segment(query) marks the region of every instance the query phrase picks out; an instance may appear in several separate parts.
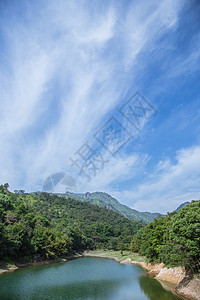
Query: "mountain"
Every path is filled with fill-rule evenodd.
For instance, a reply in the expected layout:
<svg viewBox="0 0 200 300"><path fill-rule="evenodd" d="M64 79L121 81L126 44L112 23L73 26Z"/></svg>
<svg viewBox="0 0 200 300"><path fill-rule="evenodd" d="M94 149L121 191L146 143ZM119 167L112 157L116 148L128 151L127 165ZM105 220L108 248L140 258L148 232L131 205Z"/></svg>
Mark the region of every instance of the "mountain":
<svg viewBox="0 0 200 300"><path fill-rule="evenodd" d="M183 203L174 211L180 212L178 211L187 205L191 203L188 201Z"/></svg>
<svg viewBox="0 0 200 300"><path fill-rule="evenodd" d="M13 193L8 190L6 185L0 185L0 259L9 258L23 262L29 260L33 261L35 256L43 259L56 257L64 255L71 255L77 252L82 252L87 249L99 249L128 250L133 236L139 229L145 226L144 222L131 220L114 211L111 211L103 207L65 197L60 197L56 194L43 192L37 193L22 193L21 191Z"/></svg>
<svg viewBox="0 0 200 300"><path fill-rule="evenodd" d="M81 201L86 202L103 207L107 207L106 208L119 213L125 217L133 220L140 221L140 220L144 222L149 223L151 222L160 215L159 213L141 212L138 211L134 209L132 209L127 206L120 203L119 201L108 194L103 192L98 192L90 193L88 192L84 194L76 194L68 192L64 194L56 194L58 195L63 197L63 196L68 199L69 197L73 199Z"/></svg>

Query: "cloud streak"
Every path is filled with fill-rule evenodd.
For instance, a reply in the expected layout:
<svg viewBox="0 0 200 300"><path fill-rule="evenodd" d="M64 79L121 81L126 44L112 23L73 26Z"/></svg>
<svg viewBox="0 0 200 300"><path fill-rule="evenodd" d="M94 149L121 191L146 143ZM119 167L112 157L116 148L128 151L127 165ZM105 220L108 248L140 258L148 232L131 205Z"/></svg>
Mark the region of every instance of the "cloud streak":
<svg viewBox="0 0 200 300"><path fill-rule="evenodd" d="M180 14L184 5L182 1L155 1L150 3L134 1L125 5L122 1L117 4L113 1L102 3L98 1L91 2L87 1L53 1L49 0L44 2L36 1L34 3L22 2L19 6L2 4L1 17L1 46L0 75L0 80L2 87L0 91L1 104L0 117L0 138L1 142L0 155L0 181L10 183L12 189L23 188L28 191L41 189L43 181L52 173L63 171L75 177L79 185L80 190L104 190L112 192L112 184L136 178L137 171L143 173L150 158L148 152L140 153L132 150L131 146L123 148L119 155L115 157L109 157L109 165L100 172L87 184L71 166L69 158L87 141L93 144L93 135L111 115L115 115L116 111L129 94L143 86L138 83L137 79L140 75L141 69L145 69L149 62L147 58L149 53L153 53L159 42L166 34L175 31L179 23ZM121 200L138 199L136 205L139 209L144 207L145 197L152 197L150 191L147 196L143 191L146 185L140 184L137 189L137 194L131 188L129 192L122 188L118 195ZM178 168L186 167L182 161L183 152L177 155L178 164L177 169L169 162L164 163L170 177L177 176ZM190 54L189 59L177 58L183 71L200 58L197 53ZM156 183L147 183L148 189L154 193ZM162 182L159 181L165 191L166 176L162 175ZM171 77L179 76L178 71L171 72Z"/></svg>
<svg viewBox="0 0 200 300"><path fill-rule="evenodd" d="M133 207L137 209L151 211L157 211L165 213L168 211L168 206L175 210L181 201L192 200L198 200L200 197L199 187L200 171L200 146L196 146L194 147L188 148L177 151L175 163L168 161L170 160L159 161L154 171L148 179L146 179L144 183L138 185L132 190L123 191L121 197L130 205L134 203Z"/></svg>

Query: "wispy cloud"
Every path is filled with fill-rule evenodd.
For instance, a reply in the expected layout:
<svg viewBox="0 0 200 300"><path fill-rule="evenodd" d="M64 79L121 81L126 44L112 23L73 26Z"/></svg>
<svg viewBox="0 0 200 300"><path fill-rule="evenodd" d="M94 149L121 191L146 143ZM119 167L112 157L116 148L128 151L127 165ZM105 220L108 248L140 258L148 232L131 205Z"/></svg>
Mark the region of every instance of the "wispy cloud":
<svg viewBox="0 0 200 300"><path fill-rule="evenodd" d="M49 0L44 2L36 1L29 3L22 2L17 5L4 4L0 13L1 17L1 40L0 81L1 85L0 96L1 101L0 120L0 138L1 142L0 155L0 181L10 183L12 189L23 188L29 191L42 188L43 180L52 173L63 171L69 173L77 179L80 190L102 190L111 191L111 184L134 178L139 170L143 172L149 158L148 151L144 153L137 153L129 148L123 148L118 156L109 158L109 165L96 175L90 182L86 183L70 165L69 157L73 155L86 141L92 142L93 135L96 131L119 106L121 102L129 92L141 89L137 79L140 73L149 64L148 55L154 52L163 36L177 28L181 11L184 5L180 0L173 1L133 2L124 4L124 2L77 1L53 1ZM144 208L142 196L146 197L142 190L146 188L141 185L138 189L138 198L133 190L123 191L119 195L121 200L130 199L140 199L137 203L137 208ZM181 57L176 59L182 67L182 71L194 64L198 57L198 53L191 53L187 60ZM165 169L172 173L173 165L169 162L165 162ZM177 71L171 70L171 76L178 76ZM181 153L177 158L183 166ZM153 192L156 188L150 184L150 188Z"/></svg>
<svg viewBox="0 0 200 300"><path fill-rule="evenodd" d="M79 186L81 190L85 192L89 190L90 191L94 191L98 190L99 191L103 190L104 191L111 192L111 185L119 183L130 179L136 177L139 173L143 172L147 163L149 159L147 155L143 155L139 156L138 154L134 153L130 155L123 154L115 157L111 157L108 155L104 155L104 159L108 161L105 165L101 172L98 172L88 183L79 178Z"/></svg>
<svg viewBox="0 0 200 300"><path fill-rule="evenodd" d="M177 151L176 162L174 163L167 160L163 161L159 161L154 171L143 183L136 186L132 189L116 194L120 197L129 205L137 209L148 211L157 211L165 213L169 211L169 207L175 210L180 203L187 200L196 200L200 199L199 185L200 173L200 146L183 149Z"/></svg>

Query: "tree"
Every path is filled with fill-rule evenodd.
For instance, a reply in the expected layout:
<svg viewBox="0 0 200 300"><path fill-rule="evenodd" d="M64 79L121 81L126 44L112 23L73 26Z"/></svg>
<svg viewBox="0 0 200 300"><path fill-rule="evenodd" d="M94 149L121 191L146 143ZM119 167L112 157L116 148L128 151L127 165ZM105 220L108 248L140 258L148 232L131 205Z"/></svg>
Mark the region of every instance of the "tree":
<svg viewBox="0 0 200 300"><path fill-rule="evenodd" d="M119 250L119 248L120 238L118 237L112 237L110 240L109 247L110 249L115 250Z"/></svg>
<svg viewBox="0 0 200 300"><path fill-rule="evenodd" d="M7 184L6 182L3 186L5 190L8 190L9 186L8 182Z"/></svg>
<svg viewBox="0 0 200 300"><path fill-rule="evenodd" d="M23 195L25 192L25 190L22 190L22 189L17 192L21 195Z"/></svg>
<svg viewBox="0 0 200 300"><path fill-rule="evenodd" d="M133 252L138 252L140 248L139 241L137 237L138 236L134 236L132 240L131 239L130 250Z"/></svg>
<svg viewBox="0 0 200 300"><path fill-rule="evenodd" d="M6 245L6 254L16 258L16 257L21 257L20 250L23 244L24 232L23 227L21 223L15 223L12 225L10 224L5 227L5 241L4 248Z"/></svg>
<svg viewBox="0 0 200 300"><path fill-rule="evenodd" d="M3 185L0 186L0 255L19 259L20 257L24 260L38 255L42 258L46 258L73 253L87 249L102 248L116 248L116 250L124 249L128 249L132 235L137 232L140 227L144 226L143 223L128 219L115 212L102 207L96 206L86 203L48 193L26 194L20 190L13 193L5 189Z"/></svg>
<svg viewBox="0 0 200 300"><path fill-rule="evenodd" d="M172 229L170 233L170 239L173 240L177 248L184 258L184 263L187 269L193 272L199 271L200 267L200 201L195 201L181 209L178 214L174 217L174 221L172 225Z"/></svg>
<svg viewBox="0 0 200 300"><path fill-rule="evenodd" d="M149 261L162 261L169 266L185 266L186 270L192 272L192 273L199 272L200 268L200 199L199 201L195 201L181 209L178 213L174 212L169 214L165 217L160 217L137 232L132 239L131 246L132 251L138 249L139 253L145 255Z"/></svg>

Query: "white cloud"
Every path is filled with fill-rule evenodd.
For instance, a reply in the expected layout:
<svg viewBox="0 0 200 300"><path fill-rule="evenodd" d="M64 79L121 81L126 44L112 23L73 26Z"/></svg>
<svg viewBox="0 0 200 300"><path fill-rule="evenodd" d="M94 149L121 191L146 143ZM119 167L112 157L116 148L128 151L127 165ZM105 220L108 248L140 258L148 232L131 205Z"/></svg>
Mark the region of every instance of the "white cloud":
<svg viewBox="0 0 200 300"><path fill-rule="evenodd" d="M101 155L103 155L104 160L109 162L104 165L102 170L97 171L96 176L91 177L91 181L88 182L82 179L82 177L78 178L79 182L78 183L79 189L84 192L91 191L106 191L110 193L111 189L110 185L116 183L120 183L136 176L143 171L147 162L149 158L145 155L131 154L132 155L118 154L116 157L108 155L107 156L105 152Z"/></svg>
<svg viewBox="0 0 200 300"><path fill-rule="evenodd" d="M2 29L6 35L5 63L0 72L1 89L0 134L1 143L0 156L0 182L9 182L12 188L24 188L29 191L40 188L46 177L53 173L62 171L67 172L71 171L69 157L73 155L87 140L91 140L96 129L106 121L107 116L116 107L125 91L134 86L134 79L138 74L139 64L137 60L140 53L148 54L149 49L156 47L156 41L168 30L174 29L177 24L182 1L156 1L149 3L145 1L131 3L128 8L122 5L111 4L99 5L96 9L90 2L60 1L46 1L37 5L32 4L27 9L20 7L25 15L24 19L15 17L15 8L11 7ZM191 182L184 174L183 170L189 174L193 171L185 162L190 158L184 158L184 152L180 152L177 158L178 162L175 166L168 162L159 163L157 171L161 172L158 183L154 182L138 186L137 191L126 191L118 193L119 199L125 201L137 201L136 206L141 209L154 209L151 204L158 203L151 199L159 199L161 192L167 190L169 183L173 186L174 199L179 196L175 191L174 182L181 178L186 182L186 186L190 188L198 177L197 170ZM114 182L125 180L136 176L136 170L143 170L148 156L132 153L128 154L122 151L121 156L112 159L106 167L87 185L79 182L80 189L105 190L110 191L110 185ZM195 167L194 161L190 160L190 164ZM148 197L149 207L145 206ZM73 170L71 176L77 176Z"/></svg>
<svg viewBox="0 0 200 300"><path fill-rule="evenodd" d="M155 1L144 2L142 1L138 2L134 2L127 15L126 18L125 26L122 26L122 34L124 38L125 51L126 55L124 56L125 62L127 69L134 64L138 54L146 50L146 46L150 50L155 47L155 42L164 34L166 30L170 30L177 25L179 13L181 8L183 4L180 0L176 1L171 0L169 1L161 1L163 2Z"/></svg>
<svg viewBox="0 0 200 300"><path fill-rule="evenodd" d="M118 199L123 199L123 201L133 208L145 211L151 211L165 213L171 209L172 210L177 208L181 202L200 199L199 185L200 179L200 146L183 149L177 152L175 164L168 160L159 162L151 177L142 183L132 189L124 191L120 194L118 192Z"/></svg>

